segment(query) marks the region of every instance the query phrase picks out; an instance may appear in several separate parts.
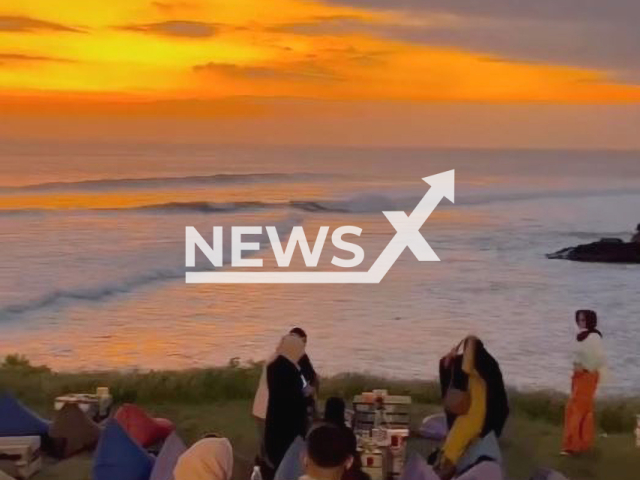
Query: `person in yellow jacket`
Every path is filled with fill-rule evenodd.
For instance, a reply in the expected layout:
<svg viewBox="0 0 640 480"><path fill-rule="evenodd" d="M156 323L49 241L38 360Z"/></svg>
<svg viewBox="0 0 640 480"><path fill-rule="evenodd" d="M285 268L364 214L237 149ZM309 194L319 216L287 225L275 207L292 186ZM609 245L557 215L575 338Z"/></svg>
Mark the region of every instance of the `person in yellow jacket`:
<svg viewBox="0 0 640 480"><path fill-rule="evenodd" d="M465 413L457 415L447 413L449 431L436 466L436 470L442 479L446 480L460 473L460 461L475 442L493 433L496 438L500 436L509 413L508 401L501 372L497 361L488 353L483 344L477 337L469 336L462 343L463 351L461 355L458 354L459 345L441 360L441 385L444 398L450 386L460 387L455 384L456 376L465 378L468 401L468 408Z"/></svg>

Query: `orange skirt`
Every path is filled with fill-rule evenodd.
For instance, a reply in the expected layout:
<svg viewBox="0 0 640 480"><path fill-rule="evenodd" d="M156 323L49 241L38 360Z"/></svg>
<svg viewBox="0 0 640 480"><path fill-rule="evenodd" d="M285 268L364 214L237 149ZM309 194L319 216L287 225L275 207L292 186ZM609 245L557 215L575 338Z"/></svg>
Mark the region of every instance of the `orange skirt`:
<svg viewBox="0 0 640 480"><path fill-rule="evenodd" d="M566 407L563 441L562 449L567 452L578 453L589 450L593 444L595 433L594 406L594 399L599 380L599 373L586 371L575 371L572 378L572 389L571 396Z"/></svg>

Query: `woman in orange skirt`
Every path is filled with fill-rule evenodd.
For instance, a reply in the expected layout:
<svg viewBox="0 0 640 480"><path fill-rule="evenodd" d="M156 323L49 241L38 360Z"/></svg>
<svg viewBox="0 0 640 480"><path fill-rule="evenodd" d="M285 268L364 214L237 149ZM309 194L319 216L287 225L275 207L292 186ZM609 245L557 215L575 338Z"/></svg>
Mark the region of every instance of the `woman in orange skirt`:
<svg viewBox="0 0 640 480"><path fill-rule="evenodd" d="M580 330L577 336L577 345L575 353L571 395L566 408L562 451L562 455L571 455L587 451L591 448L595 435L594 406L594 398L600 379L600 371L604 368L605 360L602 344L602 334L597 328L597 316L595 312L590 310L578 310L576 314L576 322Z"/></svg>

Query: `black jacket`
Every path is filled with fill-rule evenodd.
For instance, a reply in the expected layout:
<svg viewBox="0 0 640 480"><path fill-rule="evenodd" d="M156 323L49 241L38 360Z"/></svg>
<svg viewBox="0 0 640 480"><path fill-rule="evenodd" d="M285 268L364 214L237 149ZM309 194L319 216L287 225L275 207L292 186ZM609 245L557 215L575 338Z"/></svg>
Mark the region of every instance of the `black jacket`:
<svg viewBox="0 0 640 480"><path fill-rule="evenodd" d="M303 383L300 370L290 361L282 356L280 356L267 367L267 379L269 394L265 432L265 447L268 458L274 469L277 469L288 449L297 436L305 437L307 424L306 403L303 391Z"/></svg>
<svg viewBox="0 0 640 480"><path fill-rule="evenodd" d="M317 389L319 385L319 379L310 359L306 353L298 363L300 370L306 381Z"/></svg>

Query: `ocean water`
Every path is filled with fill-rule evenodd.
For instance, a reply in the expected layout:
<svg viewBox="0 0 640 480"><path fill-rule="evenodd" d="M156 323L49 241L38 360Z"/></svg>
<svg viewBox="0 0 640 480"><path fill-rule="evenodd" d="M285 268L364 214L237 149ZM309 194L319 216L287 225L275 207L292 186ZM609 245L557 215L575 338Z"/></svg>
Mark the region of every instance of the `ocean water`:
<svg viewBox="0 0 640 480"><path fill-rule="evenodd" d="M568 389L575 329L572 312L580 308L594 308L600 316L610 370L604 393L640 393L640 266L591 264L546 260L544 253L606 237L627 237L640 219L640 152L619 152L456 150L180 145L15 144L0 145L0 356L16 352L60 370L185 368L226 364L230 359L260 360L271 353L280 335L293 326L303 326L310 335L309 352L321 372L359 371L408 378L435 378L438 359L469 332L480 336L501 364L508 383L523 388ZM189 285L184 283L184 226L194 226L206 237L214 225L275 225L283 231L300 224L313 239L320 226L356 225L364 230L358 241L366 253L362 269L367 269L395 233L382 210L411 210L429 188L420 178L451 169L456 169L456 204L444 200L421 230L442 261L420 263L406 250L379 285ZM324 250L317 270L328 269L334 251L329 243ZM257 255L272 269L275 263L267 241ZM298 250L290 268L297 271L305 268Z"/></svg>

